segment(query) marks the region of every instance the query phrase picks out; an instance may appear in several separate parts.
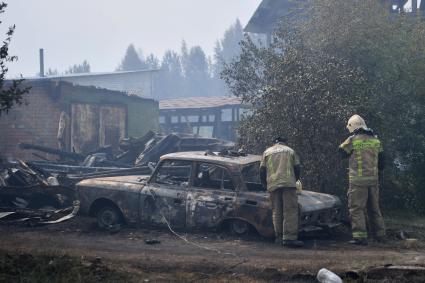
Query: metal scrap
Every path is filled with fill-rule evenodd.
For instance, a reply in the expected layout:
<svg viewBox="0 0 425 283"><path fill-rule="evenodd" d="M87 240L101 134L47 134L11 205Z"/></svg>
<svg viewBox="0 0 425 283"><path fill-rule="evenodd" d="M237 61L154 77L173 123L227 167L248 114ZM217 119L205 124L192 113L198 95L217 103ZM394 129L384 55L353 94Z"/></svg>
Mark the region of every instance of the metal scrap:
<svg viewBox="0 0 425 283"><path fill-rule="evenodd" d="M60 185L54 177L33 165L19 160L17 163L2 163L0 170L0 223L30 223L31 225L50 224L58 223L69 219L75 216L79 210L79 202L76 198L75 190L69 187Z"/></svg>
<svg viewBox="0 0 425 283"><path fill-rule="evenodd" d="M204 138L197 136L185 134L172 134L166 135L158 134L150 131L143 136L136 138L133 137L121 139L118 149L111 146L105 146L91 152L85 153L76 153L63 151L38 145L20 144L20 148L24 150L36 150L55 155L59 157L59 161L33 161L30 163L52 174L67 174L73 178L82 179L92 177L90 175L102 172L123 170L123 174L126 169L137 167L145 167L149 170L149 164L156 164L161 156L168 153L199 150L207 151L217 151L228 150L234 147L234 143L213 138Z"/></svg>

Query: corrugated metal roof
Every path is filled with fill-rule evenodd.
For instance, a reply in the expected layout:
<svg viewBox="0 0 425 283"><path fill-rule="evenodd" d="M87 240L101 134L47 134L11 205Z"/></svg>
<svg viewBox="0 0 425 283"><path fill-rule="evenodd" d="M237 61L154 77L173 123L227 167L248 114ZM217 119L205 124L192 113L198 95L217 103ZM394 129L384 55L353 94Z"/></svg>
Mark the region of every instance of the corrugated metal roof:
<svg viewBox="0 0 425 283"><path fill-rule="evenodd" d="M255 12L244 29L244 31L248 32L257 33L269 33L273 31L276 27L278 23L282 18L291 14L291 10L297 7L297 4L304 2L300 0L263 0L260 4Z"/></svg>
<svg viewBox="0 0 425 283"><path fill-rule="evenodd" d="M189 98L182 98L163 100L159 101L159 107L161 110L168 109L190 109L209 108L213 108L227 106L239 105L243 102L240 98L236 97L191 97Z"/></svg>
<svg viewBox="0 0 425 283"><path fill-rule="evenodd" d="M140 70L125 71L105 72L98 72L82 73L78 73L66 74L49 76L39 77L40 76L32 77L27 77L23 79L30 80L36 80L57 79L61 79L72 78L83 77L104 76L111 76L125 74L143 73L148 72L157 72L160 70L156 69L144 69Z"/></svg>

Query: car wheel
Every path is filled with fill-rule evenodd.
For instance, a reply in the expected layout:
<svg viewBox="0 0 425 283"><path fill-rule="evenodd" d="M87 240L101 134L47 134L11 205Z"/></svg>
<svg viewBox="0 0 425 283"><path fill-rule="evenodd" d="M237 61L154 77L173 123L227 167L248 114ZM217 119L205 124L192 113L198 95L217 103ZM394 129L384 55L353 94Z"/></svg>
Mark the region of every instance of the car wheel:
<svg viewBox="0 0 425 283"><path fill-rule="evenodd" d="M121 212L116 208L112 206L105 206L98 211L96 215L97 217L98 226L103 229L113 229L117 227L117 225L121 224L122 223L122 219Z"/></svg>
<svg viewBox="0 0 425 283"><path fill-rule="evenodd" d="M230 230L232 234L239 235L247 235L250 230L250 226L247 222L237 219L230 221Z"/></svg>

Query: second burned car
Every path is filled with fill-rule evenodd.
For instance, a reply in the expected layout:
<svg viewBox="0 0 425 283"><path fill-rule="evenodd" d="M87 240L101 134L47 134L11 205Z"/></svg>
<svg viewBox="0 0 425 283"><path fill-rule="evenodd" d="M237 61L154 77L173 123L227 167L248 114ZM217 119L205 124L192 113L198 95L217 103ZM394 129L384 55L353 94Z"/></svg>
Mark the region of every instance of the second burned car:
<svg viewBox="0 0 425 283"><path fill-rule="evenodd" d="M158 165L151 176L126 176L89 179L81 181L77 186L80 195L81 207L80 211L89 215L97 217L98 224L105 228L113 227L120 223L143 226L169 225L174 229L216 229L222 227L229 227L233 233L243 234L254 228L262 236L274 236L269 195L260 183L259 176L259 165L261 157L257 155L235 156L223 156L208 152L179 152L162 156ZM299 192L300 230L309 231L324 228L331 228L340 224L341 202L336 196L308 191Z"/></svg>

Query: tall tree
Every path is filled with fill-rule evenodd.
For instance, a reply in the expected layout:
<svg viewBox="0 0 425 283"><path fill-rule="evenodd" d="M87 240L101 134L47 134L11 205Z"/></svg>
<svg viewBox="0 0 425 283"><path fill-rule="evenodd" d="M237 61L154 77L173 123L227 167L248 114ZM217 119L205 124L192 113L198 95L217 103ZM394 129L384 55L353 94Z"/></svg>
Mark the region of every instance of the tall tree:
<svg viewBox="0 0 425 283"><path fill-rule="evenodd" d="M117 70L122 71L128 71L145 69L148 67L147 66L144 61L140 58L138 53L135 48L133 44L130 44L127 49L124 57Z"/></svg>
<svg viewBox="0 0 425 283"><path fill-rule="evenodd" d="M15 25L8 27L6 34L6 38L2 42L0 49L0 115L3 113L7 113L13 106L17 104L21 104L23 100L23 95L29 91L29 87L22 87L23 80L11 80L7 83L5 80L8 69L7 64L13 62L17 60L17 56L9 55L9 45L11 41L13 34L15 30ZM7 4L1 1L0 6L0 14L4 14Z"/></svg>
<svg viewBox="0 0 425 283"><path fill-rule="evenodd" d="M157 93L156 97L159 99L179 97L183 97L184 91L183 87L184 85L184 79L182 71L181 60L179 54L173 51L169 50L165 52L165 53L162 59L160 70L157 76L157 82L155 85L155 89Z"/></svg>
<svg viewBox="0 0 425 283"><path fill-rule="evenodd" d="M240 54L241 50L240 43L244 38L243 28L238 18L235 23L228 28L225 32L222 39L216 43L216 46L214 52L214 58L216 62L220 66L221 70L224 63L229 63Z"/></svg>
<svg viewBox="0 0 425 283"><path fill-rule="evenodd" d="M45 76L57 76L59 73L57 69L53 69L49 68L45 73Z"/></svg>
<svg viewBox="0 0 425 283"><path fill-rule="evenodd" d="M151 54L146 58L145 62L149 69L158 69L160 65L159 59L153 54Z"/></svg>
<svg viewBox="0 0 425 283"><path fill-rule="evenodd" d="M223 70L225 65L230 63L234 59L241 53L241 49L240 42L244 39L243 28L238 18L235 23L230 26L225 32L222 39L216 42L214 50L214 63L212 68L214 81L215 90L214 92L218 95L225 95L229 93L228 89L224 82L221 78L220 75Z"/></svg>
<svg viewBox="0 0 425 283"><path fill-rule="evenodd" d="M186 70L188 62L189 52L186 41L184 40L182 40L181 53L181 63L183 74L184 75L186 74Z"/></svg>
<svg viewBox="0 0 425 283"><path fill-rule="evenodd" d="M200 46L193 46L190 50L188 55L184 74L185 72L186 91L187 95L192 96L207 96L211 94L211 90L210 88L211 82L211 78L209 72L209 67L208 62L206 56L204 52Z"/></svg>
<svg viewBox="0 0 425 283"><path fill-rule="evenodd" d="M69 67L68 70L65 71L65 74L83 73L90 73L90 64L85 60L80 64L74 64L74 65ZM50 69L49 70L50 72Z"/></svg>

